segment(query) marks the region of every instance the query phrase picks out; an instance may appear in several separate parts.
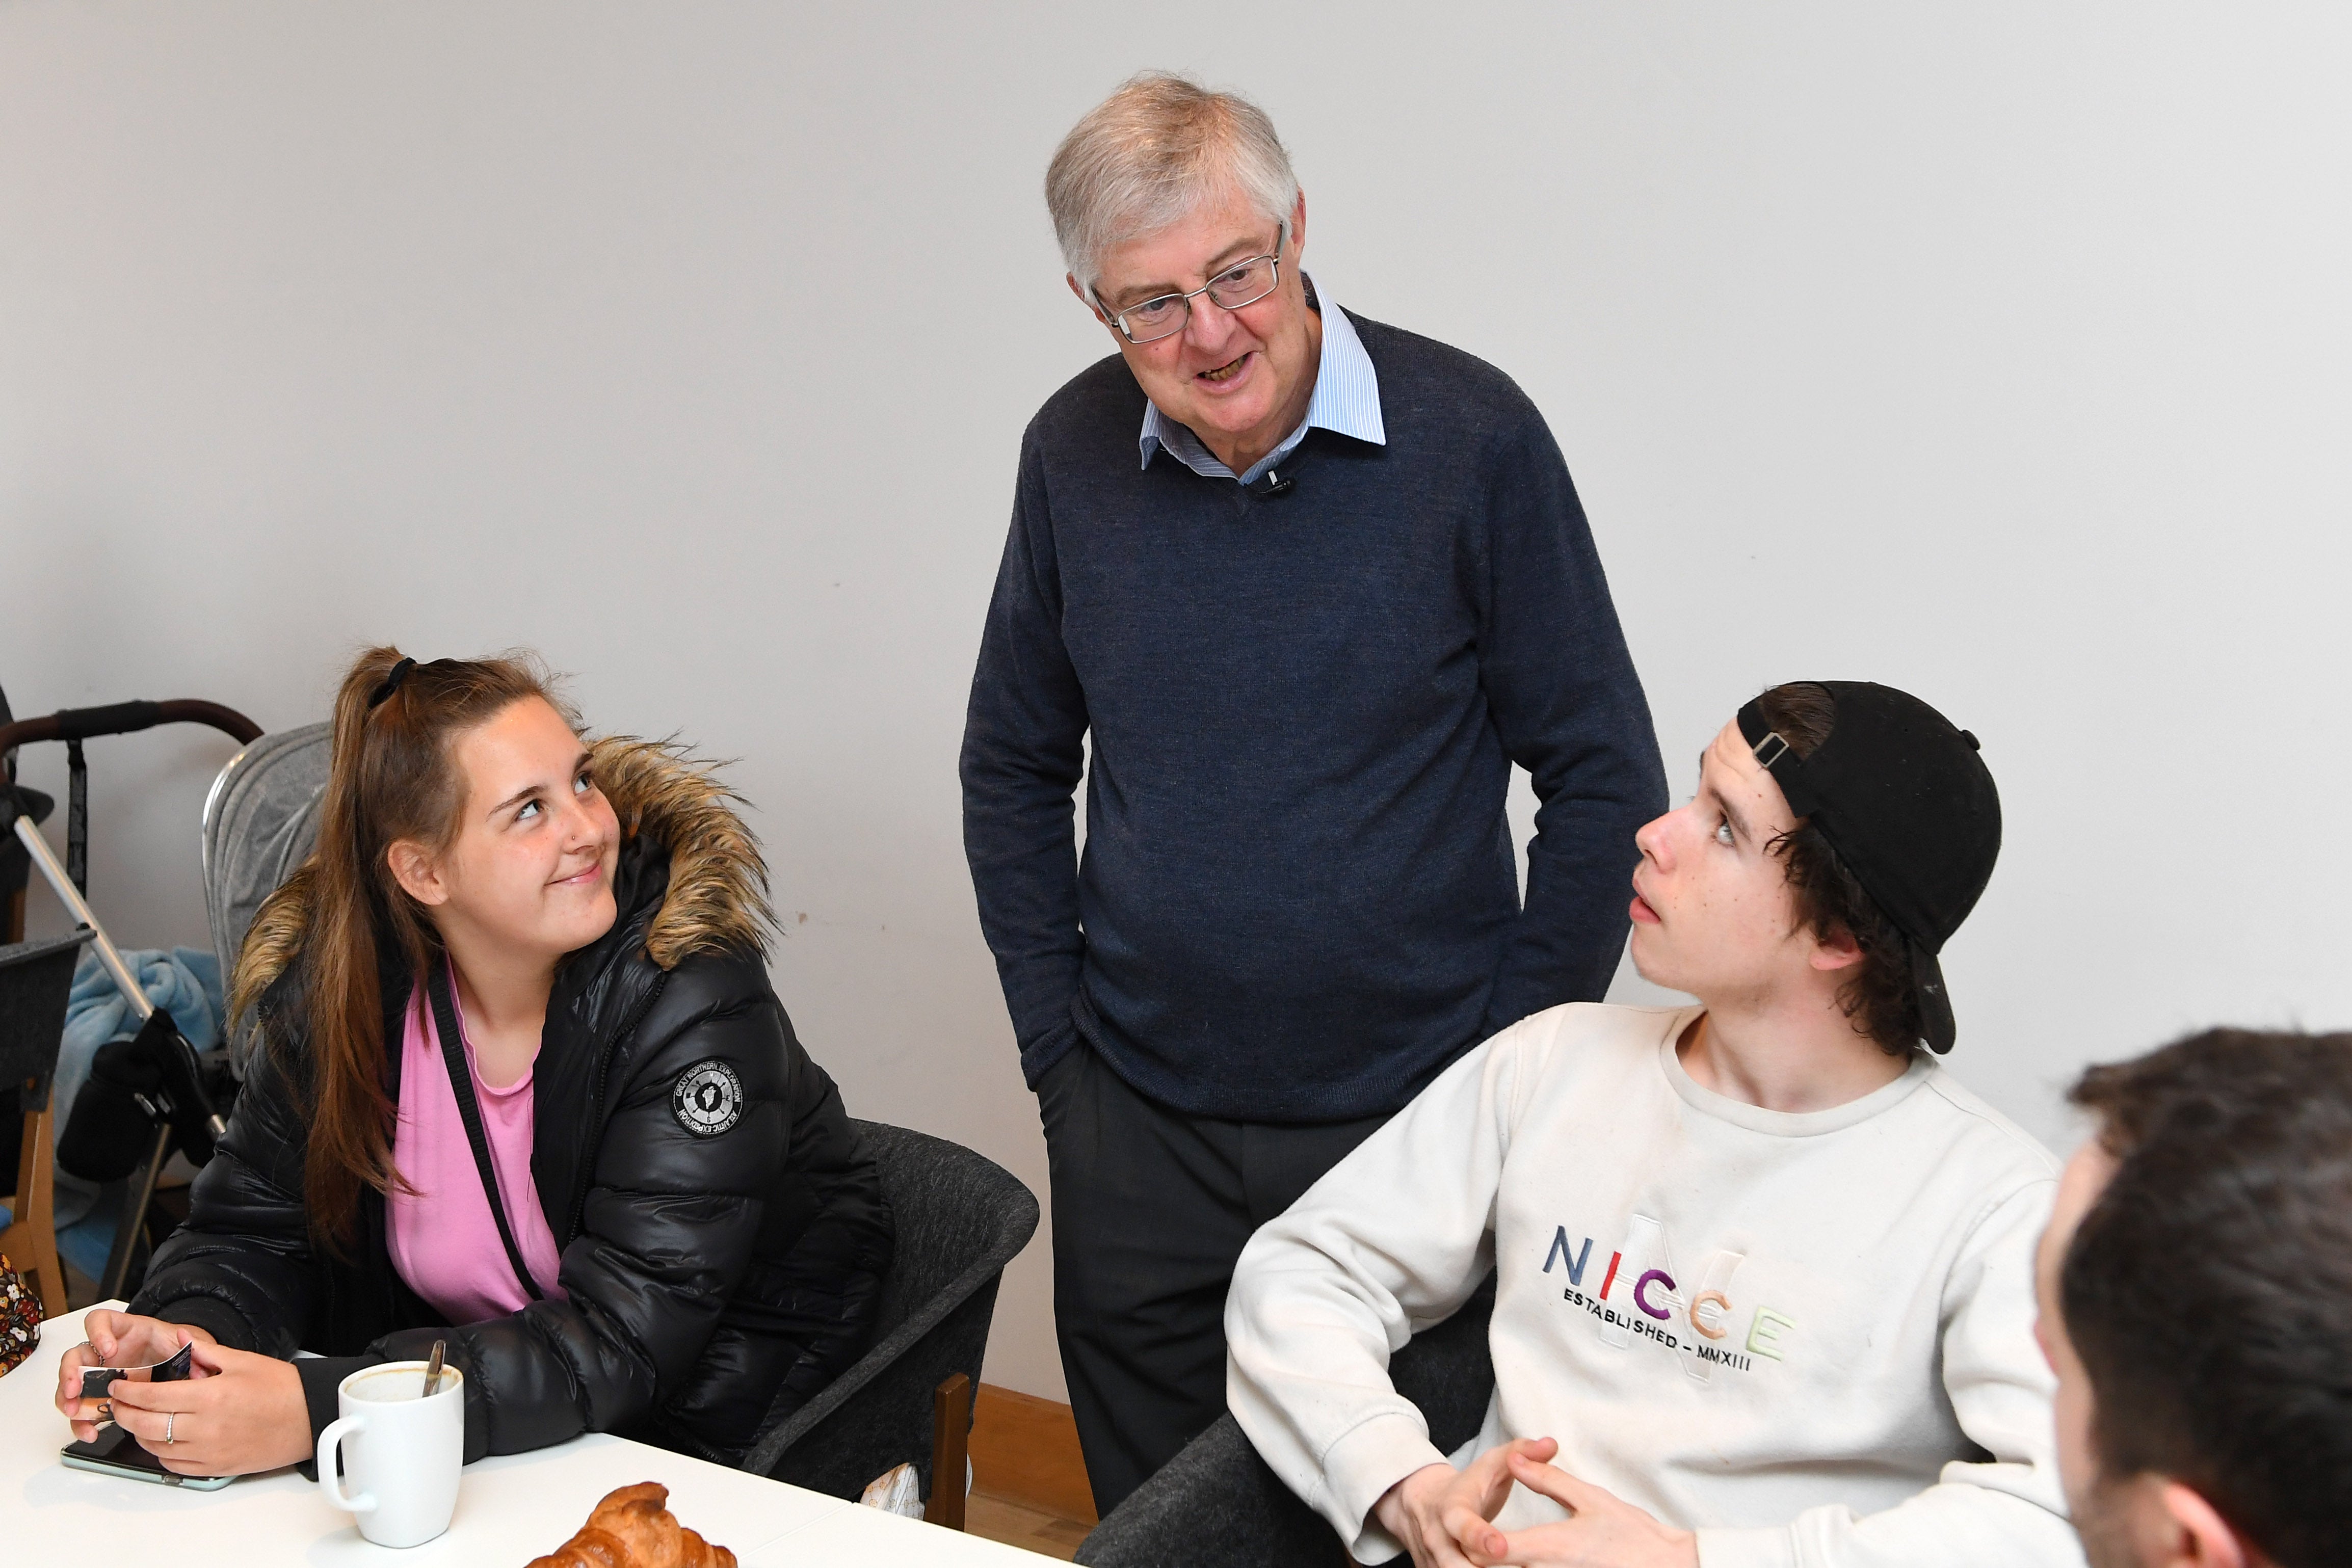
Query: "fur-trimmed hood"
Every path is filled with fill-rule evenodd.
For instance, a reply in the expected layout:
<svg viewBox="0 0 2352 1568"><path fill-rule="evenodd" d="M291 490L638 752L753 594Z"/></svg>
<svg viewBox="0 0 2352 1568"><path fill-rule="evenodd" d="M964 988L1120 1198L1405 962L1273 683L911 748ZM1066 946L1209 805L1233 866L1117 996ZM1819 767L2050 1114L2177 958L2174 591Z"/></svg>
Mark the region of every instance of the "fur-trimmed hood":
<svg viewBox="0 0 2352 1568"><path fill-rule="evenodd" d="M668 881L660 909L648 927L645 947L650 960L666 971L692 954L736 949L764 954L775 923L768 900L769 876L758 842L735 810L742 799L717 779L718 763L692 756L678 743L612 736L591 744L591 775L616 811L625 844L642 835L668 852ZM258 911L236 965L238 995L258 998L299 955L309 923L309 879L299 873Z"/></svg>
<svg viewBox="0 0 2352 1568"><path fill-rule="evenodd" d="M592 744L592 777L616 810L625 841L644 834L667 850L670 859L668 889L646 940L648 956L666 971L693 953L738 948L766 954L768 938L776 925L769 901L769 874L757 841L736 810L742 799L716 778L719 764L693 757L676 742L649 742L628 737L611 737Z"/></svg>

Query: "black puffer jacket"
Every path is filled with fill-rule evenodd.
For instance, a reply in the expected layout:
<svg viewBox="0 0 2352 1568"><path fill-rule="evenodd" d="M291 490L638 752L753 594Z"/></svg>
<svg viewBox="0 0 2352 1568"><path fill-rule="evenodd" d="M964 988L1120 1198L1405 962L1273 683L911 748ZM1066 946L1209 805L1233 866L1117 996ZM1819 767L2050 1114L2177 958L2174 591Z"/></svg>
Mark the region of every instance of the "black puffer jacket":
<svg viewBox="0 0 2352 1568"><path fill-rule="evenodd" d="M725 1461L740 1458L782 1393L796 1407L862 1351L891 1249L891 1220L873 1162L849 1124L834 1082L803 1052L769 982L761 956L765 869L719 785L661 747L610 739L596 746L593 770L625 831L614 888L621 911L612 932L561 966L534 1072L534 1186L562 1255L560 1300L447 1333L450 1359L467 1372L466 1458L542 1448L592 1429L636 1436ZM262 1003L262 1040L224 1141L193 1187L191 1218L161 1247L131 1311L206 1328L225 1344L285 1357L307 1348L327 1359L299 1361L315 1432L335 1416L335 1384L367 1361L422 1358L445 1327L391 1266L382 1197L365 1193L349 1260L334 1260L310 1243L302 1201L309 1077L299 955L303 911L268 910L252 936L280 972ZM404 975L385 984L388 1079L397 1100L399 1023L411 984ZM702 1115L685 1097L688 1075L713 1061L732 1071L740 1094L706 1091Z"/></svg>

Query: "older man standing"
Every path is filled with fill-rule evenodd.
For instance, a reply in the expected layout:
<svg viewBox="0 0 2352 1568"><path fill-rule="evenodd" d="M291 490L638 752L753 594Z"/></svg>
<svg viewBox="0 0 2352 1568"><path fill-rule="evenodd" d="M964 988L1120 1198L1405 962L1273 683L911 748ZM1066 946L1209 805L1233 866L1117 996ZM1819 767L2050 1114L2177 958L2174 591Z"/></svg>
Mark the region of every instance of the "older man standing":
<svg viewBox="0 0 2352 1568"><path fill-rule="evenodd" d="M1096 1501L1107 1513L1224 1406L1223 1298L1242 1245L1465 1050L1529 1012L1604 993L1623 942L1634 830L1664 807L1664 779L1647 710L1569 473L1540 413L1504 374L1463 352L1339 310L1300 271L1307 206L1271 121L1242 99L1157 74L1130 81L1073 129L1050 165L1045 190L1073 288L1118 349L1053 395L1025 433L1009 539L979 656L962 756L966 845L982 913L1049 1145L1059 1343ZM1512 762L1529 769L1540 804L1522 905L1504 803ZM1072 792L1088 779L1086 855L1074 854Z"/></svg>

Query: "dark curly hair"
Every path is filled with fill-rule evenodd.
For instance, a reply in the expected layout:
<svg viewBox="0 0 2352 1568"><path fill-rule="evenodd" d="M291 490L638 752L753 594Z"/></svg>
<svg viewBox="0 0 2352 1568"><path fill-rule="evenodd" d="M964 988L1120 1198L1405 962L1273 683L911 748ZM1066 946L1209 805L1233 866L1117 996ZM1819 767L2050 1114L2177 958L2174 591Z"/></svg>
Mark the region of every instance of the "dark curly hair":
<svg viewBox="0 0 2352 1568"><path fill-rule="evenodd" d="M1799 921L1819 939L1827 942L1842 932L1852 936L1863 956L1840 988L1840 1003L1854 1029L1896 1057L1908 1054L1923 1037L1922 1022L1905 937L1845 865L1822 833L1808 821L1801 820L1795 829L1775 840L1770 850L1781 856ZM1757 700L1764 718L1801 759L1826 742L1835 721L1834 702L1827 689L1814 683L1788 683L1767 691Z"/></svg>

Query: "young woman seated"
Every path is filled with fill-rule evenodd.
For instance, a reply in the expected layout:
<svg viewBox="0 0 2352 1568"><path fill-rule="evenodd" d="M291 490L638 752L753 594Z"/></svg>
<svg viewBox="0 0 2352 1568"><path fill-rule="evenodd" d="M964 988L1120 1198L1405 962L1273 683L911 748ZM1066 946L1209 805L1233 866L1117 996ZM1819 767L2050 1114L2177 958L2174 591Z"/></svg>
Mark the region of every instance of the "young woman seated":
<svg viewBox="0 0 2352 1568"><path fill-rule="evenodd" d="M533 667L513 659L415 663L382 647L364 655L341 684L316 852L260 910L237 963L232 1010L256 1009L260 1039L225 1138L194 1186L190 1220L163 1245L128 1312L89 1313L87 1343L64 1356L58 1403L86 1438L99 1412L77 1399L81 1366L150 1364L194 1341L192 1381L114 1384L112 1416L172 1470L215 1476L308 1461L345 1375L371 1362L424 1358L437 1339L467 1377L466 1458L530 1449L605 1429L727 1461L837 1375L864 1348L893 1235L877 1174L828 1078L799 1044L763 967L766 868L723 788L669 747L618 738L589 743Z"/></svg>

